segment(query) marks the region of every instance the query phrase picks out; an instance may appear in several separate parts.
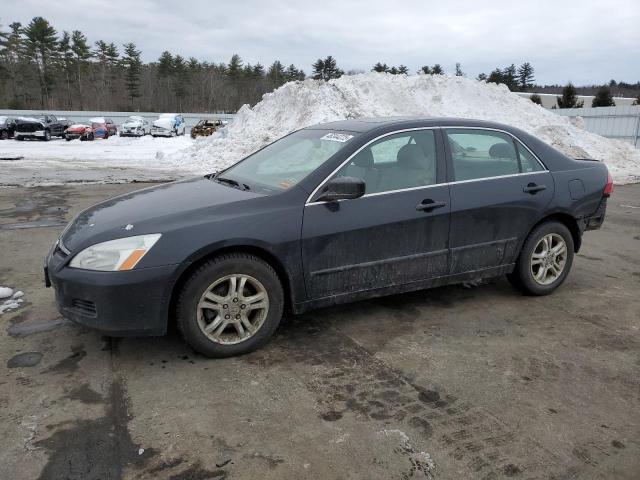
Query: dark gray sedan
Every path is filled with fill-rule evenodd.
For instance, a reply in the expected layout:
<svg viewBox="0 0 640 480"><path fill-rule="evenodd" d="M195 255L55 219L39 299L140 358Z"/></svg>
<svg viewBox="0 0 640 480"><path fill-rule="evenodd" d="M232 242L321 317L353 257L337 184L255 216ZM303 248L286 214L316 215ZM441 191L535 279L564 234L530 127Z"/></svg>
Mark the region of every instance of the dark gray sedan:
<svg viewBox="0 0 640 480"><path fill-rule="evenodd" d="M188 344L205 355L220 357L250 352L265 343L276 329L285 310L296 313L323 306L461 282L505 275L523 292L534 295L547 295L563 283L582 241L583 231L601 227L613 182L602 162L571 159L523 131L496 123L448 118L444 119L374 119L350 120L308 127L284 137L222 172L133 192L90 207L68 225L46 259L45 282L54 286L58 307L65 317L115 336L165 334L169 322L176 321Z"/></svg>

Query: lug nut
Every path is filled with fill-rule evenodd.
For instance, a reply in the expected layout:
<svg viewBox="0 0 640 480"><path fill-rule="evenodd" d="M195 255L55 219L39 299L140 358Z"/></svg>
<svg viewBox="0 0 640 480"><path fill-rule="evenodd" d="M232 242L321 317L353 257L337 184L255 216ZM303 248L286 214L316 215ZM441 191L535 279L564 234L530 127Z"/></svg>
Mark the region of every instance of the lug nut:
<svg viewBox="0 0 640 480"><path fill-rule="evenodd" d="M240 315L238 313L235 318L238 319L240 319Z"/></svg>
<svg viewBox="0 0 640 480"><path fill-rule="evenodd" d="M236 299L235 297L233 300L234 303L237 303L238 301L237 297Z"/></svg>
<svg viewBox="0 0 640 480"><path fill-rule="evenodd" d="M226 316L225 314L225 319L229 319L230 317L230 316L228 313Z"/></svg>
<svg viewBox="0 0 640 480"><path fill-rule="evenodd" d="M245 304L241 304L240 307L241 309L245 309L246 307L246 305Z"/></svg>
<svg viewBox="0 0 640 480"><path fill-rule="evenodd" d="M228 308L228 304L223 304L223 308L226 309Z"/></svg>

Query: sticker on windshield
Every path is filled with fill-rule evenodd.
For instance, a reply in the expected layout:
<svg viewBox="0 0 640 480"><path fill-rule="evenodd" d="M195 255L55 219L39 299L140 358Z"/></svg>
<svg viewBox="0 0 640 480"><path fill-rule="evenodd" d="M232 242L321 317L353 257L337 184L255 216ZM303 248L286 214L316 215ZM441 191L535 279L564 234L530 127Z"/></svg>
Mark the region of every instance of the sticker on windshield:
<svg viewBox="0 0 640 480"><path fill-rule="evenodd" d="M322 137L321 136L321 140L335 141L336 142L344 143L348 141L353 138L353 135L338 133L330 132L332 133L328 133Z"/></svg>

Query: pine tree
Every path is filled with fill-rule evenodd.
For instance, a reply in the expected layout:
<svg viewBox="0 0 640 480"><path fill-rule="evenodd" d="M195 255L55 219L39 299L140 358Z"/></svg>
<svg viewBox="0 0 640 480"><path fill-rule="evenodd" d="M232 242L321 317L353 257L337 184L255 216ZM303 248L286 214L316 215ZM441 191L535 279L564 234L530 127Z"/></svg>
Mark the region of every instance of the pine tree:
<svg viewBox="0 0 640 480"><path fill-rule="evenodd" d="M609 86L603 86L598 89L592 103L592 107L603 107L614 106L616 105L610 90Z"/></svg>
<svg viewBox="0 0 640 480"><path fill-rule="evenodd" d="M404 65L400 65L398 68L398 74L405 74L405 75L409 73L409 68Z"/></svg>
<svg viewBox="0 0 640 480"><path fill-rule="evenodd" d="M524 62L519 68L517 72L518 84L521 91L525 91L533 86L534 80L534 69L529 62Z"/></svg>
<svg viewBox="0 0 640 480"><path fill-rule="evenodd" d="M132 42L123 45L124 49L123 65L125 70L125 87L131 108L135 108L135 102L141 96L140 91L140 77L142 65L140 57L141 53Z"/></svg>
<svg viewBox="0 0 640 480"><path fill-rule="evenodd" d="M462 70L461 65L458 61L455 65L455 76L464 76L464 72Z"/></svg>
<svg viewBox="0 0 640 480"><path fill-rule="evenodd" d="M445 73L443 68L442 68L440 64L436 63L431 69L431 73L435 75L442 75Z"/></svg>
<svg viewBox="0 0 640 480"><path fill-rule="evenodd" d="M297 69L294 64L291 64L287 69L285 73L285 77L287 81L304 80L305 76L304 72L300 70Z"/></svg>
<svg viewBox="0 0 640 480"><path fill-rule="evenodd" d="M267 77L273 87L276 88L280 86L286 82L284 65L283 67L282 63L277 59L269 68L267 73Z"/></svg>
<svg viewBox="0 0 640 480"><path fill-rule="evenodd" d="M8 107L12 109L20 109L24 100L23 92L25 80L21 67L24 59L23 38L23 31L22 24L17 21L9 25L10 31L4 35L2 42L2 47L0 50L0 60L4 65L4 72L0 71L8 78L12 93L11 98L8 103Z"/></svg>
<svg viewBox="0 0 640 480"><path fill-rule="evenodd" d="M260 78L264 77L265 73L264 66L259 63L257 63L257 64L253 66L252 72L254 78Z"/></svg>
<svg viewBox="0 0 640 480"><path fill-rule="evenodd" d="M498 83L496 84L504 83L504 76L503 71L499 68L497 68L492 71L491 71L489 75L486 79L487 82L492 83Z"/></svg>
<svg viewBox="0 0 640 480"><path fill-rule="evenodd" d="M329 55L324 59L319 59L312 65L313 69L313 78L317 80L327 80L341 77L345 72L337 67L337 61L333 57Z"/></svg>
<svg viewBox="0 0 640 480"><path fill-rule="evenodd" d="M107 74L107 91L110 95L115 96L117 92L117 83L119 76L120 60L117 46L113 43L108 43L106 52Z"/></svg>
<svg viewBox="0 0 640 480"><path fill-rule="evenodd" d="M534 103L538 105L542 105L542 100L539 94L535 93L534 93L530 96L530 100Z"/></svg>
<svg viewBox="0 0 640 480"><path fill-rule="evenodd" d="M183 57L179 55L176 55L173 60L173 80L172 89L176 98L176 105L177 111L183 111L183 101L186 95L186 91L189 83L189 78L186 64Z"/></svg>
<svg viewBox="0 0 640 480"><path fill-rule="evenodd" d="M67 31L64 31L60 39L58 47L59 58L58 59L60 68L64 74L65 78L65 84L67 96L67 109L71 110L73 108L72 103L71 83L73 75L74 57L71 47L71 37Z"/></svg>
<svg viewBox="0 0 640 480"><path fill-rule="evenodd" d="M486 74L485 73L481 73L475 78L479 81L487 81L488 78Z"/></svg>
<svg viewBox="0 0 640 480"><path fill-rule="evenodd" d="M84 110L83 83L82 77L87 68L88 62L92 55L87 39L80 31L76 30L72 32L71 41L71 50L74 56L75 71L79 104L79 109Z"/></svg>
<svg viewBox="0 0 640 480"><path fill-rule="evenodd" d="M578 99L575 88L570 81L562 90L562 96L557 98L557 103L558 107L562 109L567 108L582 108L584 104L582 101L578 101Z"/></svg>
<svg viewBox="0 0 640 480"><path fill-rule="evenodd" d="M41 17L34 17L29 24L24 30L25 39L24 44L27 57L34 63L37 69L41 93L41 107L50 106L51 102L50 92L54 82L54 78L52 68L55 60L57 47L57 31L50 25L48 21Z"/></svg>
<svg viewBox="0 0 640 480"><path fill-rule="evenodd" d="M423 66L420 69L422 73L427 74L432 74L432 72L431 68L427 65Z"/></svg>
<svg viewBox="0 0 640 480"><path fill-rule="evenodd" d="M393 66L389 69L389 73L394 75L398 74L398 69L394 66Z"/></svg>
<svg viewBox="0 0 640 480"><path fill-rule="evenodd" d="M512 64L506 68L502 71L504 83L506 84L510 91L516 91L518 87L517 70L515 64Z"/></svg>
<svg viewBox="0 0 640 480"><path fill-rule="evenodd" d="M227 75L235 80L241 76L242 70L243 62L241 58L238 54L233 54L227 68Z"/></svg>
<svg viewBox="0 0 640 480"><path fill-rule="evenodd" d="M170 91L172 83L174 58L172 54L168 51L163 51L158 60L157 67L157 74L160 86L161 86L160 91L159 100L156 104L159 108L164 110L172 107L171 102L167 94L168 91Z"/></svg>
<svg viewBox="0 0 640 480"><path fill-rule="evenodd" d="M388 72L389 69L386 63L377 62L373 67L372 70L379 73Z"/></svg>

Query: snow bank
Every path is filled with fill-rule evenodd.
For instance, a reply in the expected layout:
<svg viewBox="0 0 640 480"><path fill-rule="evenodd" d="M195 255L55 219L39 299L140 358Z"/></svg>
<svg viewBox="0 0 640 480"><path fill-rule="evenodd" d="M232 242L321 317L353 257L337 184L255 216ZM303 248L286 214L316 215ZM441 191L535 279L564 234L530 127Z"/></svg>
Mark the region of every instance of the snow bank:
<svg viewBox="0 0 640 480"><path fill-rule="evenodd" d="M228 166L256 150L292 131L313 124L350 118L381 116L448 116L496 121L520 128L536 136L569 156L576 158L594 158L605 162L617 183L640 182L640 151L623 142L607 139L585 131L570 122L568 118L557 115L509 91L506 86L441 75L394 75L382 73L367 73L325 82L311 80L287 83L275 91L264 96L262 101L252 108L244 106L230 125L210 137L199 139L184 150L167 155L167 163L173 163L191 171L209 172Z"/></svg>

